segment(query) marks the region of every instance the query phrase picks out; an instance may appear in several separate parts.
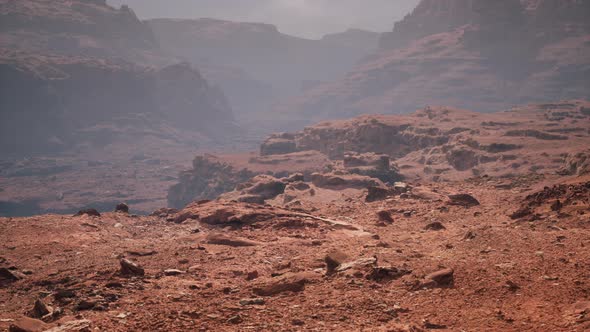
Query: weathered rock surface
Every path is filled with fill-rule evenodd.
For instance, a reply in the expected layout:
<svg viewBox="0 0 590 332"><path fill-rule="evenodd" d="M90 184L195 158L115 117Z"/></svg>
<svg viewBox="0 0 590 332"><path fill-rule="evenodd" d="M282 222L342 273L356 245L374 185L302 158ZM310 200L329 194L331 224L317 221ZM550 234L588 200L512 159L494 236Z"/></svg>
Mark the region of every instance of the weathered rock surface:
<svg viewBox="0 0 590 332"><path fill-rule="evenodd" d="M449 268L441 270L428 274L424 279L419 285L420 288L429 288L452 287L454 284L454 270Z"/></svg>
<svg viewBox="0 0 590 332"><path fill-rule="evenodd" d="M212 244L227 246L234 247L250 247L260 245L257 242L241 238L232 237L225 235L217 233L212 233L207 235L206 239L207 243Z"/></svg>
<svg viewBox="0 0 590 332"><path fill-rule="evenodd" d="M468 194L455 194L453 195L449 195L449 204L452 205L462 206L467 208L480 205L480 203L477 199L472 196Z"/></svg>
<svg viewBox="0 0 590 332"><path fill-rule="evenodd" d="M39 332L46 331L48 325L39 320L27 317L22 317L18 319L13 323L9 326L8 331L11 332Z"/></svg>
<svg viewBox="0 0 590 332"><path fill-rule="evenodd" d="M321 188L343 189L346 188L358 188L362 189L367 188L373 186L384 186L384 184L378 179L365 176L350 174L338 174L332 173L324 174L316 173L311 175L311 180L314 185Z"/></svg>
<svg viewBox="0 0 590 332"><path fill-rule="evenodd" d="M300 292L304 290L306 284L310 282L317 277L314 273L300 273L296 274L288 274L275 279L272 279L253 288L254 294L261 296L274 296L282 293L289 292Z"/></svg>
<svg viewBox="0 0 590 332"><path fill-rule="evenodd" d="M145 273L144 269L138 264L134 262L124 258L120 260L120 271L122 275L127 276L143 276Z"/></svg>

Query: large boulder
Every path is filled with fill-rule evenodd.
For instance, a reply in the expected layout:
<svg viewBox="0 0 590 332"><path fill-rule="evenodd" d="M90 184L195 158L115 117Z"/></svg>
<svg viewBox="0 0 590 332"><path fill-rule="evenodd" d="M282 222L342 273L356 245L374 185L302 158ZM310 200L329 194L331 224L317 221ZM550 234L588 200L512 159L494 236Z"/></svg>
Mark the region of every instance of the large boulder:
<svg viewBox="0 0 590 332"><path fill-rule="evenodd" d="M175 208L181 208L194 201L217 198L220 194L232 191L238 184L246 182L256 174L246 169L240 170L222 161L214 155L204 155L198 156L193 160L193 169L181 173L179 183L170 188L168 194L168 205Z"/></svg>
<svg viewBox="0 0 590 332"><path fill-rule="evenodd" d="M387 154L367 153L358 153L350 152L345 154L343 161L343 165L346 170L351 173L377 178L385 182L394 182L401 179L399 172L390 165L390 158Z"/></svg>
<svg viewBox="0 0 590 332"><path fill-rule="evenodd" d="M262 156L271 155L289 154L297 151L297 145L293 134L285 133L278 134L273 134L263 142L260 148L260 152Z"/></svg>
<svg viewBox="0 0 590 332"><path fill-rule="evenodd" d="M241 202L263 204L266 200L274 198L284 193L287 185L285 181L281 180L269 175L258 175L246 182L236 186L236 190L222 195L221 194L220 199L231 201L231 200Z"/></svg>

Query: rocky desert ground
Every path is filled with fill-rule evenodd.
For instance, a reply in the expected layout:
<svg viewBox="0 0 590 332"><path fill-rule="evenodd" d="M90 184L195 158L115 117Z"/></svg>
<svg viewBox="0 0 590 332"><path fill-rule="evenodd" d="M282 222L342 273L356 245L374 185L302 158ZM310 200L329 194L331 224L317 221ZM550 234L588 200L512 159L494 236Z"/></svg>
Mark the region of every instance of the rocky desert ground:
<svg viewBox="0 0 590 332"><path fill-rule="evenodd" d="M271 135L261 146L261 155L199 156L169 193L169 202L180 204L179 209L162 208L149 215L136 215L125 203L98 211L89 209L74 215L47 215L1 219L1 327L10 331L366 331L585 331L590 329L589 269L590 223L590 178L587 149L590 126L587 102L575 101L524 107L506 112L483 114L443 108L427 109L405 116L374 116L318 124L301 132ZM185 206L181 201L189 194L195 198Z"/></svg>

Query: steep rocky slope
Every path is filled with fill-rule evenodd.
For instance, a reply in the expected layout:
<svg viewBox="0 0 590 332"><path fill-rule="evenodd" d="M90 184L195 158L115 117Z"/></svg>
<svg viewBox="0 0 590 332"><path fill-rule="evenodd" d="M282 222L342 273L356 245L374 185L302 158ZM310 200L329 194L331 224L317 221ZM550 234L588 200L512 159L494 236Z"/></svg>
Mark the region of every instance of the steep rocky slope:
<svg viewBox="0 0 590 332"><path fill-rule="evenodd" d="M571 179L553 175L542 178L516 177L508 183L501 179L485 177L459 182L415 184L410 191L375 202L365 202L361 190L350 191L318 189L314 197L296 208L222 201L196 202L180 212L163 208L150 216L137 217L123 211L98 214L92 211L78 215L48 215L25 218L0 218L0 301L2 305L0 328L12 331L176 331L199 330L230 331L242 330L297 331L371 330L400 332L441 330L458 331L586 331L590 326L590 313L588 270L590 235L588 176ZM459 206L447 197L459 193L468 193L478 200L476 205ZM510 218L522 205L534 208L535 218ZM553 209L559 199L564 204Z"/></svg>
<svg viewBox="0 0 590 332"><path fill-rule="evenodd" d="M302 114L315 119L346 117L363 113L403 113L430 105L445 105L482 111L492 111L524 103L550 101L568 98L587 98L590 85L588 70L590 55L590 30L587 18L589 10L587 1L559 1L555 0L520 2L516 0L498 1L460 0L426 1L420 3L414 12L396 24L393 32L383 35L379 52L368 57L341 80L320 86L276 107L277 111L289 114L294 118Z"/></svg>
<svg viewBox="0 0 590 332"><path fill-rule="evenodd" d="M144 65L166 62L149 27L137 19L129 8L113 9L103 1L25 1L0 1L0 74L1 96L0 101L1 151L21 155L43 151L48 152L62 151L82 142L109 143L116 139L116 127L131 126L135 122L138 128L150 120L149 127L163 129L168 126L191 130L212 137L221 137L220 132L234 127L232 110L223 93L208 83L197 70L186 64L172 64L157 70ZM139 135L124 143L129 145L138 144L143 136ZM93 135L83 131L100 126ZM174 134L161 129L159 135Z"/></svg>

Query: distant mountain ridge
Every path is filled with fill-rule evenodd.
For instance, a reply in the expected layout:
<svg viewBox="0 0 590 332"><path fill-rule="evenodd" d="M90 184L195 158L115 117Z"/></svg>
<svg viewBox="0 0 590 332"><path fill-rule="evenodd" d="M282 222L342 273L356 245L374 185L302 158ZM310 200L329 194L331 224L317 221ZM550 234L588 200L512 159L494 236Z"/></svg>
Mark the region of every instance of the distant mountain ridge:
<svg viewBox="0 0 590 332"><path fill-rule="evenodd" d="M111 142L114 136L108 132L124 121L132 124L137 116L148 117L153 127L170 125L211 137L219 137L224 129L235 128L232 109L222 92L208 83L195 68L187 64L171 64L158 71L149 65L172 63L161 51L149 26L139 20L130 8L114 9L101 0L0 0L0 105L1 151L19 154L47 151L61 151L88 139L101 145ZM96 125L101 125L103 129L94 137L76 134ZM130 143L141 141L141 134L129 137ZM135 123L145 123L138 118Z"/></svg>
<svg viewBox="0 0 590 332"><path fill-rule="evenodd" d="M521 1L515 0L488 1L484 0L422 0L412 13L396 24L392 32L383 34L379 51L367 57L343 79L319 86L294 99L277 106L275 110L295 118L303 114L319 119L346 117L363 113L405 113L430 105L448 105L480 111L493 111L525 103L589 97L590 85L590 26L587 18L590 12L589 2L573 0L562 1L554 0Z"/></svg>
<svg viewBox="0 0 590 332"><path fill-rule="evenodd" d="M318 41L296 37L281 33L274 25L259 23L237 22L206 18L200 19L153 19L147 21L162 49L169 53L199 66L225 66L239 69L256 82L268 88L252 91L247 85L241 90L228 86L228 97L242 110L255 112L269 106L252 101L252 93L258 93L257 100L275 101L281 97L295 95L309 82L319 82L332 80L340 77L360 60L377 48L379 33L353 29L341 33L328 35ZM269 93L275 98L268 100Z"/></svg>

